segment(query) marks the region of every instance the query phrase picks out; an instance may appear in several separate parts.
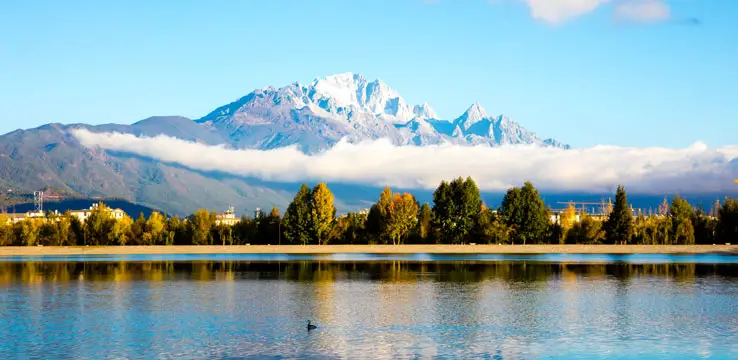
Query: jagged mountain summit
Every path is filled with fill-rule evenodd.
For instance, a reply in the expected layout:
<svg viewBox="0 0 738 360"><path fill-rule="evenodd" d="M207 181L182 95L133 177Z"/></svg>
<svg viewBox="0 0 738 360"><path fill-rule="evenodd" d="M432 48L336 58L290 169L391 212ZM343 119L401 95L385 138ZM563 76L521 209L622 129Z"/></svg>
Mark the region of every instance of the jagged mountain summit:
<svg viewBox="0 0 738 360"><path fill-rule="evenodd" d="M258 89L230 104L221 107L195 122L201 124L229 139L232 145L239 148L270 149L294 145L307 152L315 152L327 149L343 138L353 142L382 138L387 138L397 145L428 145L444 143L467 145L486 144L492 146L508 144L533 144L565 148L570 147L552 139L542 139L503 115L489 116L481 105L475 103L463 114L455 120L438 119L437 115L428 103L417 105L408 104L399 93L380 80L369 81L360 74L343 73L318 79L306 85L297 82L281 88L270 87Z"/></svg>

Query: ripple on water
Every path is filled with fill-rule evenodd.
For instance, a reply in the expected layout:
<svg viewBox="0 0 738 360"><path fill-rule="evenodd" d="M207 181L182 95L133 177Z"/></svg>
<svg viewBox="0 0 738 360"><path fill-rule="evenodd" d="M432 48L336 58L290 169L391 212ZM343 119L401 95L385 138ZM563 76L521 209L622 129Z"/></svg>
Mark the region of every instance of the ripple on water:
<svg viewBox="0 0 738 360"><path fill-rule="evenodd" d="M177 257L155 260L143 257L121 260L62 261L27 259L0 262L0 358L237 358L277 356L307 358L541 358L737 358L738 347L738 265L728 261L660 262L664 257L633 258L605 256L589 257L482 257L450 256L378 257L366 255L359 260L349 256L316 261L312 257L284 258ZM305 327L307 319L319 324L318 330L308 332Z"/></svg>

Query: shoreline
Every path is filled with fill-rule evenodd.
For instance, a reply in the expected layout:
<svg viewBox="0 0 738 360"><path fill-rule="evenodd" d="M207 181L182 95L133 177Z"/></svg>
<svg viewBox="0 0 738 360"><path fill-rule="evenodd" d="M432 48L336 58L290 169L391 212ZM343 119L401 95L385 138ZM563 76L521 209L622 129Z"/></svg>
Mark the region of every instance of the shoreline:
<svg viewBox="0 0 738 360"><path fill-rule="evenodd" d="M198 254L331 254L354 253L389 254L554 254L704 254L712 253L738 255L738 245L233 245L229 246L213 245L200 245L196 246L86 246L54 247L0 247L0 257L19 256L97 255L152 255L169 254L173 255Z"/></svg>

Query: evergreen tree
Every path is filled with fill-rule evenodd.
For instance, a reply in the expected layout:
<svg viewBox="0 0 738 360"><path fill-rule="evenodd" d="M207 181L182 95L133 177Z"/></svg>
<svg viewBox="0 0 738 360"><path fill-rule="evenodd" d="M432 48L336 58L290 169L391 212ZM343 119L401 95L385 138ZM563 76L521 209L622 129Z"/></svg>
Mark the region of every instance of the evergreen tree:
<svg viewBox="0 0 738 360"><path fill-rule="evenodd" d="M708 216L700 208L692 214L692 223L694 228L695 240L695 244L715 244L716 242L715 234L717 229L717 220Z"/></svg>
<svg viewBox="0 0 738 360"><path fill-rule="evenodd" d="M309 187L305 184L303 184L293 200L288 207L284 217L284 228L285 238L288 243L306 245L310 243L312 226L311 225L311 193Z"/></svg>
<svg viewBox="0 0 738 360"><path fill-rule="evenodd" d="M455 232L454 212L455 208L452 197L451 189L449 185L446 181L442 181L438 188L434 192L433 196L432 221L433 227L437 232L437 239L439 243L451 243Z"/></svg>
<svg viewBox="0 0 738 360"><path fill-rule="evenodd" d="M687 200L683 199L678 195L676 195L671 204L668 212L672 222L672 235L671 237L676 244L693 245L695 241L694 227L692 222L692 218L694 211L692 207Z"/></svg>
<svg viewBox="0 0 738 360"><path fill-rule="evenodd" d="M421 242L427 243L431 235L432 217L431 207L427 203L423 203L423 204L420 210L418 222L419 228L418 232Z"/></svg>
<svg viewBox="0 0 738 360"><path fill-rule="evenodd" d="M718 241L722 243L732 243L738 241L738 199L728 199L726 198L718 212L718 226L717 231Z"/></svg>
<svg viewBox="0 0 738 360"><path fill-rule="evenodd" d="M606 240L608 243L613 244L621 243L625 244L629 243L633 234L633 218L631 210L628 205L626 192L623 186L618 186L616 194L616 198L613 210L610 214L605 224Z"/></svg>
<svg viewBox="0 0 738 360"><path fill-rule="evenodd" d="M381 212L377 203L371 206L367 216L365 227L366 240L368 244L371 244L381 242L381 235L382 221Z"/></svg>
<svg viewBox="0 0 738 360"><path fill-rule="evenodd" d="M144 244L144 235L146 230L147 221L142 211L140 212L136 220L131 227L132 237L130 243L135 244Z"/></svg>

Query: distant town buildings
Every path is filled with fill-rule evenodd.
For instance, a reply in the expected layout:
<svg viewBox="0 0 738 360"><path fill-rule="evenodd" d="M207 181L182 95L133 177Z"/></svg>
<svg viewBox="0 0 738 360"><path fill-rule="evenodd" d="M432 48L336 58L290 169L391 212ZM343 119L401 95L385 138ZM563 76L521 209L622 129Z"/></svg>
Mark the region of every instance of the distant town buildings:
<svg viewBox="0 0 738 360"><path fill-rule="evenodd" d="M39 211L30 211L25 213L10 213L0 214L6 216L8 223L12 224L31 219L38 219L45 220L50 219L52 220L57 218L63 214L55 211L47 215L46 213ZM93 210L97 208L99 204L93 204L90 208L81 210L73 210L69 211L70 215L78 219L83 224L91 214ZM124 211L118 208L114 209L108 208L106 206L105 210L114 219L119 220L123 219L126 215Z"/></svg>
<svg viewBox="0 0 738 360"><path fill-rule="evenodd" d="M79 210L73 210L69 213L80 220L83 224L91 214L93 210L97 209L98 204L93 204L89 209ZM112 209L106 207L105 211L109 213L111 217L117 220L121 220L127 214L123 210L119 209Z"/></svg>
<svg viewBox="0 0 738 360"><path fill-rule="evenodd" d="M240 219L236 217L234 208L230 207L228 210L220 214L216 214L216 218L215 221L216 225L221 225L232 226L240 222Z"/></svg>

